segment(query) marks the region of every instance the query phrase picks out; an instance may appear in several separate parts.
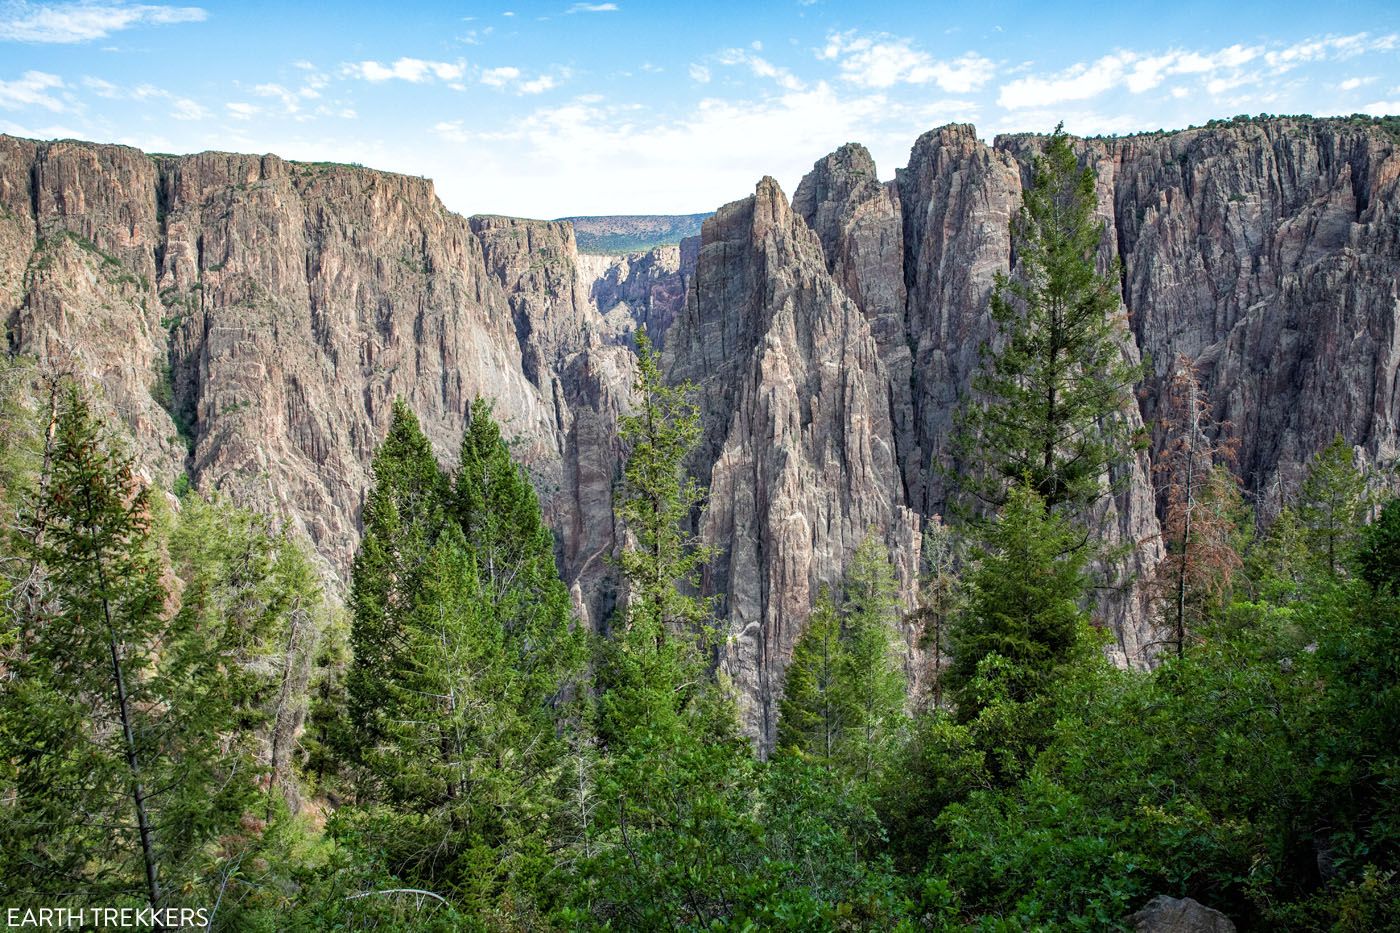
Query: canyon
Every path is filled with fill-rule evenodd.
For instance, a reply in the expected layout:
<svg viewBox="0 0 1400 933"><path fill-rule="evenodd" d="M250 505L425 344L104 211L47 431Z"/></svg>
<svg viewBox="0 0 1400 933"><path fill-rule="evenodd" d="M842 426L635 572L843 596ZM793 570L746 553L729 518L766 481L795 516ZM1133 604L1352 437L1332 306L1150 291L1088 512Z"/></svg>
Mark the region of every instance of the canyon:
<svg viewBox="0 0 1400 933"><path fill-rule="evenodd" d="M571 223L450 213L427 180L349 166L222 153L158 157L120 146L0 137L0 297L9 349L83 381L126 432L149 480L173 486L178 477L278 516L313 545L329 580L345 581L374 455L396 396L411 404L442 462L452 464L470 400L489 397L556 533L558 563L585 624L603 627L618 598L611 560L620 543L611 502L623 455L616 422L631 406L635 330L644 325L660 346L669 377L696 383L704 434L688 466L710 493L695 530L716 552L703 577L728 634L719 663L737 687L745 732L770 747L784 668L819 587L837 582L853 550L871 533L886 544L908 600L914 599L922 529L949 508L953 421L993 330L987 308L995 277L1014 264L1011 227L1043 136L1009 135L984 143L972 126L950 125L924 133L892 180L881 181L867 149L851 143L820 159L789 197L771 177L705 220L699 236L625 256L581 255ZM1339 120L1270 117L1166 133L1075 141L1083 162L1097 170L1102 270L1120 268L1129 357L1150 360L1131 419L1153 427L1164 383L1181 357L1194 362L1237 453L1235 469L1264 521L1297 486L1310 456L1339 433L1364 460L1393 472L1400 444L1400 143L1382 128ZM1136 546L1105 573L1096 619L1113 633L1110 651L1120 665L1149 664L1157 625L1143 585L1162 553L1149 449L1127 466L1120 492L1094 515L1109 539ZM925 660L912 626L905 633L916 683Z"/></svg>

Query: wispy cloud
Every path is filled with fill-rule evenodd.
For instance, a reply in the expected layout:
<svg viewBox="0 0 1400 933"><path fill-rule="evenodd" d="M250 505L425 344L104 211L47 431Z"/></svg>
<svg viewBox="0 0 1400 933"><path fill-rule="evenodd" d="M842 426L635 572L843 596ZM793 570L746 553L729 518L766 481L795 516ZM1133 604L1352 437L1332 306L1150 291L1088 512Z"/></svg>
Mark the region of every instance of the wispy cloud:
<svg viewBox="0 0 1400 933"><path fill-rule="evenodd" d="M0 7L0 41L47 43L79 43L101 38L122 30L145 25L163 25L204 21L208 15L203 8L117 3L82 3L42 4L15 2Z"/></svg>
<svg viewBox="0 0 1400 933"><path fill-rule="evenodd" d="M519 79L522 73L520 69L512 66L502 66L483 70L480 76L481 83L491 87L503 88L513 81Z"/></svg>
<svg viewBox="0 0 1400 933"><path fill-rule="evenodd" d="M44 72L31 70L24 73L19 79L12 81L0 81L0 109L15 110L38 107L57 113L69 109L62 100L48 92L64 88L66 84L59 76Z"/></svg>
<svg viewBox="0 0 1400 933"><path fill-rule="evenodd" d="M843 79L859 87L881 89L901 84L921 85L932 83L950 93L965 93L979 89L991 80L997 68L990 59L970 51L953 60L939 60L914 46L910 39L882 34L872 37L850 32L829 34L825 45L818 53L819 58L838 62Z"/></svg>
<svg viewBox="0 0 1400 933"><path fill-rule="evenodd" d="M481 70L478 76L480 83L486 86L502 90L510 90L521 95L537 95L558 87L563 79L569 76L569 70L556 68L555 74L539 74L529 78L521 68L513 66L500 66Z"/></svg>
<svg viewBox="0 0 1400 933"><path fill-rule="evenodd" d="M1312 38L1286 46L1271 49L1266 46L1236 44L1210 52L1175 49L1153 55L1130 50L1115 51L1090 62L1081 62L1059 72L1046 75L1030 75L1001 86L997 103L1009 109L1045 107L1066 102L1088 100L1119 87L1136 94L1156 88L1173 76L1199 76L1207 93L1216 96L1237 88L1280 76L1308 63L1400 49L1400 35L1372 36L1365 32L1351 35Z"/></svg>
<svg viewBox="0 0 1400 933"><path fill-rule="evenodd" d="M617 4L612 2L594 3L579 2L574 4L566 11L566 15L580 13L591 13L618 12L619 8Z"/></svg>
<svg viewBox="0 0 1400 933"><path fill-rule="evenodd" d="M733 48L722 51L715 59L721 65L729 66L746 65L754 76L775 81L782 89L790 91L798 91L804 89L804 83L788 69L776 66L767 60L744 49ZM761 49L761 43L754 43L755 47Z"/></svg>
<svg viewBox="0 0 1400 933"><path fill-rule="evenodd" d="M424 83L437 79L445 81L459 80L465 73L465 64L460 61L453 63L402 57L387 65L371 60L348 64L342 69L346 75L377 83L393 80L401 80L413 83Z"/></svg>
<svg viewBox="0 0 1400 933"><path fill-rule="evenodd" d="M155 101L168 101L172 107L168 115L175 120L192 121L201 120L208 116L208 111L204 106L189 98L178 95L168 90L146 83L130 87L119 85L101 78L87 76L82 79L82 85L98 96L110 100Z"/></svg>

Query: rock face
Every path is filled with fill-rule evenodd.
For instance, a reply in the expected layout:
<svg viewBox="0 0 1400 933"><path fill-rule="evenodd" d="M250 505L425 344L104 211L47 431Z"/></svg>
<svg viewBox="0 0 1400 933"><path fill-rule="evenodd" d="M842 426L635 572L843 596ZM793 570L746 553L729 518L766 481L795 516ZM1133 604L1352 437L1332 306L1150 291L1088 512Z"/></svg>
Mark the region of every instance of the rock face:
<svg viewBox="0 0 1400 933"><path fill-rule="evenodd" d="M109 414L127 424L146 472L167 482L179 475L280 515L311 538L330 571L343 574L354 551L370 459L396 395L410 401L444 462L453 462L466 407L477 393L490 398L536 483L559 542L559 566L590 622L599 623L613 603L608 557L618 546L611 501L622 453L615 428L634 376L631 335L639 323L661 338L670 375L699 384L705 433L691 468L712 493L699 530L718 551L704 584L721 598L730 636L722 662L739 687L747 730L764 745L771 740L784 669L818 587L837 580L857 543L871 532L888 544L906 584L916 575L920 523L948 507L949 432L992 328L986 310L995 275L1012 264L1010 227L1042 138L1016 135L985 145L970 126L947 126L922 135L893 181L881 183L867 151L851 144L820 160L789 201L770 178L705 222L701 236L626 258L580 258L570 224L454 215L443 209L426 180L358 169L216 153L168 159L113 146L0 138L0 300L9 346L96 386ZM1129 357L1146 352L1153 362L1134 416L1153 423L1162 378L1179 352L1198 362L1216 411L1239 442L1239 472L1265 518L1296 485L1309 456L1339 432L1373 463L1394 464L1400 444L1400 151L1381 130L1342 122L1281 119L1077 144L1098 175L1102 268L1121 261ZM1112 569L1124 588L1103 598L1096 616L1114 631L1119 663L1144 664L1151 654L1154 612L1135 587L1161 555L1147 455L1120 476L1124 489L1098 516L1111 538L1140 544L1132 563Z"/></svg>
<svg viewBox="0 0 1400 933"><path fill-rule="evenodd" d="M1179 899L1161 895L1152 900L1142 909L1129 917L1128 921L1138 933L1234 933L1236 926L1225 915L1190 898Z"/></svg>
<svg viewBox="0 0 1400 933"><path fill-rule="evenodd" d="M442 460L454 462L466 408L477 394L494 399L499 417L541 492L550 521L561 530L561 565L597 607L596 552L611 548L611 466L617 459L613 426L630 384L630 352L611 341L578 276L571 227L563 224L455 216L442 208L426 180L345 167L305 166L265 157L209 153L176 159L153 159L131 149L70 143L38 144L4 138L0 140L0 193L4 206L0 259L10 346L100 386L107 404L131 426L142 461L166 479L186 470L196 484L279 513L307 535L334 571L344 573L355 548L370 459L385 429L393 397L408 399Z"/></svg>
<svg viewBox="0 0 1400 933"><path fill-rule="evenodd" d="M669 333L665 356L672 377L698 385L705 434L693 468L710 486L709 506L701 524L702 537L722 550L704 578L705 590L719 595L732 632L723 662L739 690L744 727L766 748L772 745L781 675L819 586L836 582L845 563L867 533L882 537L891 546L904 581L912 579L917 560L917 521L904 507L890 419L889 383L869 321L828 272L820 240L792 209L772 178L764 178L750 198L727 205L705 224L694 286L684 312Z"/></svg>
<svg viewBox="0 0 1400 933"><path fill-rule="evenodd" d="M684 306L689 280L694 271L699 237L690 239L695 249L687 249L689 262L683 261L681 246L659 246L647 252L613 256L584 254L579 256L580 269L592 280L590 296L598 310L616 331L627 331L642 325L655 345L664 346L666 333Z"/></svg>

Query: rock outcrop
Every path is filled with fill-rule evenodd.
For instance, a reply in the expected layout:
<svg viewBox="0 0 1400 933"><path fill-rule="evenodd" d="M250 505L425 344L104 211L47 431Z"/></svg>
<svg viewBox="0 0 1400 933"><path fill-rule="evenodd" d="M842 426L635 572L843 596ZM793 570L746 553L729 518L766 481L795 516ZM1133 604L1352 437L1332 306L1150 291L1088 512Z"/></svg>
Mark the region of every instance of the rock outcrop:
<svg viewBox="0 0 1400 933"><path fill-rule="evenodd" d="M701 236L627 258L580 258L570 224L454 215L442 208L427 180L355 168L224 153L155 158L124 147L0 138L0 300L9 346L96 386L109 414L127 424L145 471L167 483L179 475L280 515L312 540L331 573L343 574L354 551L370 459L396 395L410 401L444 462L454 461L466 406L477 393L490 398L536 484L559 541L559 566L591 623L612 607L613 491L622 453L616 430L634 375L631 334L640 323L661 339L671 376L699 384L704 441L691 466L711 495L699 529L718 552L704 583L720 599L730 635L723 663L740 689L746 727L763 745L771 740L784 669L817 588L836 580L860 538L872 532L888 545L907 584L917 572L919 524L947 508L952 420L993 330L986 310L995 275L1013 263L1010 227L1043 137L1006 136L987 146L970 126L947 126L922 135L893 181L881 182L867 151L851 144L820 160L789 201L770 178L705 222ZM1219 415L1239 444L1238 472L1265 518L1295 489L1308 457L1339 432L1371 462L1394 465L1400 436L1400 151L1383 129L1341 121L1274 119L1076 144L1098 174L1102 269L1119 262L1131 338L1123 352L1152 358L1135 416L1152 425L1163 377L1179 353L1197 362ZM1100 516L1113 539L1140 544L1096 615L1115 632L1119 663L1144 663L1151 653L1154 613L1137 586L1160 555L1149 459L1140 457Z"/></svg>
<svg viewBox="0 0 1400 933"><path fill-rule="evenodd" d="M694 271L699 237L690 239L695 250L687 248L688 262L683 262L682 246L659 246L647 252L613 256L586 254L579 256L580 268L591 281L590 297L598 310L613 328L619 331L629 331L637 327L645 327L649 337L657 347L664 345L666 333L684 306L689 280Z"/></svg>
<svg viewBox="0 0 1400 933"><path fill-rule="evenodd" d="M782 673L820 585L836 583L848 558L868 533L885 539L907 584L916 570L918 533L914 516L904 508L890 418L889 380L868 320L828 272L820 240L792 209L775 181L765 177L750 198L727 205L705 224L694 285L684 311L668 335L665 358L672 377L698 385L704 432L693 469L709 484L709 504L701 525L702 538L720 547L704 578L705 590L718 595L731 632L723 664L739 689L743 725L767 747L772 743Z"/></svg>
<svg viewBox="0 0 1400 933"><path fill-rule="evenodd" d="M1236 926L1225 915L1190 898L1175 898L1161 894L1127 919L1137 933L1234 933Z"/></svg>

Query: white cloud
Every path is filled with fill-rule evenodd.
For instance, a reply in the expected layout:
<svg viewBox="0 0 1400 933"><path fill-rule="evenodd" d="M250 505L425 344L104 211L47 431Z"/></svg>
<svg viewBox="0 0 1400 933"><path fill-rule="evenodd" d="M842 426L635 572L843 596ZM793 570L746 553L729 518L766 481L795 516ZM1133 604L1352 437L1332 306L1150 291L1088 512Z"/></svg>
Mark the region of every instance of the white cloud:
<svg viewBox="0 0 1400 933"><path fill-rule="evenodd" d="M789 91L801 91L805 85L790 70L776 66L763 58L741 49L728 49L718 55L716 59L719 64L729 66L746 65L756 77L773 80L782 88Z"/></svg>
<svg viewBox="0 0 1400 933"><path fill-rule="evenodd" d="M1128 50L1115 51L1092 62L1080 62L1058 73L1024 77L1001 86L997 103L1009 109L1044 107L1060 103L1091 99L1120 86L1135 94L1156 88L1171 76L1200 76L1206 93L1214 96L1283 75L1303 64L1327 60L1339 60L1374 52L1386 52L1400 48L1400 34L1372 36L1368 33L1312 38L1278 49L1235 44L1209 53L1176 49L1159 54L1145 54ZM1350 91L1361 84L1342 84L1341 89Z"/></svg>
<svg viewBox="0 0 1400 933"><path fill-rule="evenodd" d="M584 12L590 13L613 12L618 12L619 8L617 4L612 2L594 3L579 2L572 5L566 12L566 14L572 14Z"/></svg>
<svg viewBox="0 0 1400 933"><path fill-rule="evenodd" d="M522 82L518 85L520 94L532 95L542 93L551 89L557 86L557 79L549 75L542 75L534 79Z"/></svg>
<svg viewBox="0 0 1400 933"><path fill-rule="evenodd" d="M465 64L460 61L453 63L426 60L408 57L401 57L388 66L372 59L343 66L343 73L375 83L379 83L391 80L402 80L412 83L424 83L436 79L447 81L460 79L465 73Z"/></svg>
<svg viewBox="0 0 1400 933"><path fill-rule="evenodd" d="M937 60L924 51L915 48L910 39L881 35L871 38L848 32L829 34L825 46L818 51L818 57L825 60L838 61L843 79L863 88L888 88L898 84L922 85L932 83L949 92L964 93L980 89L995 75L996 67L991 60L970 51L953 60Z"/></svg>
<svg viewBox="0 0 1400 933"><path fill-rule="evenodd" d="M224 105L232 118L242 120L247 120L261 113L262 108L257 105L245 102L229 102Z"/></svg>
<svg viewBox="0 0 1400 933"><path fill-rule="evenodd" d="M1362 112L1374 115L1400 115L1400 99L1392 100L1378 100L1367 104L1362 108Z"/></svg>
<svg viewBox="0 0 1400 933"><path fill-rule="evenodd" d="M1374 82L1377 78L1373 77L1356 77L1344 80L1338 84L1338 88L1343 91L1349 91L1357 89L1363 86Z"/></svg>
<svg viewBox="0 0 1400 933"><path fill-rule="evenodd" d="M40 107L56 113L69 109L63 101L47 92L63 88L67 86L59 76L34 70L24 72L20 78L13 81L0 81L0 109L17 110L32 107Z"/></svg>
<svg viewBox="0 0 1400 933"><path fill-rule="evenodd" d="M183 121L196 121L208 117L208 111L204 106L192 99L179 96L169 91L150 84L143 84L132 87L124 87L103 79L86 75L81 83L101 98L141 101L163 100L171 102L170 118ZM259 85L254 92L267 96L264 89L278 86L274 85Z"/></svg>
<svg viewBox="0 0 1400 933"><path fill-rule="evenodd" d="M208 115L206 108L191 99L185 98L178 98L173 103L173 108L170 115L173 119L187 121L202 120Z"/></svg>
<svg viewBox="0 0 1400 933"><path fill-rule="evenodd" d="M1124 81L1128 66L1135 57L1132 53L1116 53L1103 57L1092 63L1079 63L1060 73L1047 77L1030 77L1018 79L1002 86L998 96L998 105L1010 109L1022 109L1043 107L1068 101L1085 100L1099 95Z"/></svg>
<svg viewBox="0 0 1400 933"><path fill-rule="evenodd" d="M105 37L114 32L142 25L161 25L204 21L208 14L204 9L196 7L86 3L40 4L21 2L6 6L0 16L0 40L46 43L77 43Z"/></svg>
<svg viewBox="0 0 1400 933"><path fill-rule="evenodd" d="M1400 44L1400 33L1374 37L1365 32L1344 36L1332 36L1308 39L1280 50L1268 52L1265 56L1266 63L1282 72L1304 63L1335 58L1348 58L1371 52L1395 50Z"/></svg>
<svg viewBox="0 0 1400 933"><path fill-rule="evenodd" d="M81 131L69 126L56 124L45 126L27 126L4 120L0 120L0 133L4 133L12 136L36 139L72 139L81 138L85 135Z"/></svg>
<svg viewBox="0 0 1400 933"><path fill-rule="evenodd" d="M520 69L512 66L503 66L483 70L480 77L481 82L486 85L492 87L502 88L511 82L519 79L521 75Z"/></svg>
<svg viewBox="0 0 1400 933"><path fill-rule="evenodd" d="M697 83L705 84L711 82L711 73L709 68L699 64L693 63L689 65L688 73L690 78Z"/></svg>
<svg viewBox="0 0 1400 933"><path fill-rule="evenodd" d="M463 127L464 121L460 120L442 121L435 124L433 128L435 133L444 140L454 143L466 143L470 137Z"/></svg>
<svg viewBox="0 0 1400 933"><path fill-rule="evenodd" d="M568 69L557 68L553 74L538 74L532 78L526 78L525 74L520 68L512 66L501 66L482 70L477 77L484 86L505 90L509 89L520 95L536 95L555 88L570 75Z"/></svg>
<svg viewBox="0 0 1400 933"><path fill-rule="evenodd" d="M976 118L977 105L963 99L905 104L881 92L847 95L823 80L804 89L748 99L705 98L679 118L632 103L603 101L594 95L578 96L556 105L542 107L494 129L479 129L470 121L447 120L433 126L433 135L449 147L438 166L420 163L412 171L433 174L446 201L464 211L505 211L550 217L570 213L686 211L704 210L752 192L755 181L767 173L779 178L789 195L817 158L852 139L863 140L888 171L907 160L910 141L931 125ZM480 171L465 174L451 167L460 165L459 145L469 145ZM505 177L515 180L508 190L486 180ZM695 183L677 188L675 177L691 178Z"/></svg>
<svg viewBox="0 0 1400 933"><path fill-rule="evenodd" d="M300 108L300 102L297 94L277 83L266 83L257 85L253 89L253 93L258 96L276 98L280 100L286 113L294 115Z"/></svg>

